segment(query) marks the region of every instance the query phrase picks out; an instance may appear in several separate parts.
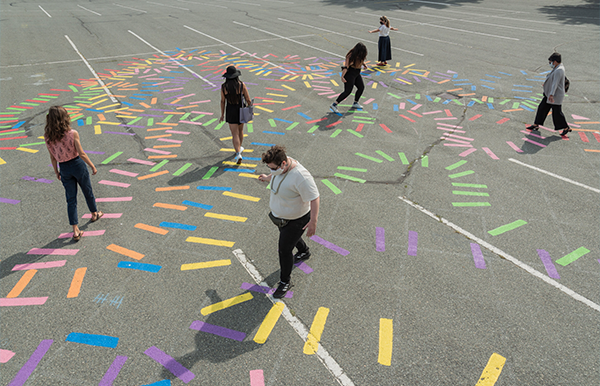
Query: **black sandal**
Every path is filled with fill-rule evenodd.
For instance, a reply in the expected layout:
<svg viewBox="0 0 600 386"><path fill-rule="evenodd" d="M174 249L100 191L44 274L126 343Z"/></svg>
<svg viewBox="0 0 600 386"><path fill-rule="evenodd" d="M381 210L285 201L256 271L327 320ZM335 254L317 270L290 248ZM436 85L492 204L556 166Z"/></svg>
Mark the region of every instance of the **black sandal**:
<svg viewBox="0 0 600 386"><path fill-rule="evenodd" d="M567 136L565 135L573 130L570 128L566 128L559 134L562 136Z"/></svg>
<svg viewBox="0 0 600 386"><path fill-rule="evenodd" d="M80 240L84 233L83 231L80 231L78 235L77 236L73 235L73 241L77 242L78 241Z"/></svg>
<svg viewBox="0 0 600 386"><path fill-rule="evenodd" d="M531 125L525 128L528 130L534 131L538 131L539 130L539 126L535 125Z"/></svg>

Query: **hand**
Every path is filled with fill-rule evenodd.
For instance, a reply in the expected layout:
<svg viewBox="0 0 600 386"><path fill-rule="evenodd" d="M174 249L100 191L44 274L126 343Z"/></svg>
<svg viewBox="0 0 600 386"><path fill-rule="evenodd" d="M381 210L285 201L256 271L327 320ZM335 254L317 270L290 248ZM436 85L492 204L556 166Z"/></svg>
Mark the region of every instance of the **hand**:
<svg viewBox="0 0 600 386"><path fill-rule="evenodd" d="M551 95L548 97L548 101L551 103L554 103L554 99L553 95Z"/></svg>
<svg viewBox="0 0 600 386"><path fill-rule="evenodd" d="M260 182L261 181L263 182L267 181L268 177L266 174L260 174L258 178Z"/></svg>
<svg viewBox="0 0 600 386"><path fill-rule="evenodd" d="M61 180L61 176L59 172L55 172L56 176L58 180Z"/></svg>
<svg viewBox="0 0 600 386"><path fill-rule="evenodd" d="M92 175L96 175L97 174L97 170L95 166L92 166Z"/></svg>
<svg viewBox="0 0 600 386"><path fill-rule="evenodd" d="M341 79L343 83L346 83L346 78L345 80L344 76L342 76Z"/></svg>
<svg viewBox="0 0 600 386"><path fill-rule="evenodd" d="M221 115L219 119L219 122L223 122L224 120L224 115Z"/></svg>
<svg viewBox="0 0 600 386"><path fill-rule="evenodd" d="M312 219L303 229L303 230L308 228L307 233L307 237L309 237L309 238L315 235L316 231L316 221L313 222Z"/></svg>

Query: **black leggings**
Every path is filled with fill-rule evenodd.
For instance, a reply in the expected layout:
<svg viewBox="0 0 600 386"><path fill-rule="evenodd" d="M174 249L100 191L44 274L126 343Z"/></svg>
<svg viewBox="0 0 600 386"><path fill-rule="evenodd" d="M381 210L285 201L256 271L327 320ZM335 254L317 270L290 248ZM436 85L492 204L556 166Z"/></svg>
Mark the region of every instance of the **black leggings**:
<svg viewBox="0 0 600 386"><path fill-rule="evenodd" d="M280 233L279 238L279 242L280 278L281 282L289 283L294 263L293 248L296 247L299 252L307 252L309 248L302 239L304 231L303 227L310 221L310 211L306 215L294 220L289 220L287 225L279 229Z"/></svg>
<svg viewBox="0 0 600 386"><path fill-rule="evenodd" d="M552 110L552 117L555 131L567 129L569 127L565 117L562 111L562 105L551 104L547 103L547 98L544 94L544 96L538 107L535 119L534 124L539 125L543 125L546 118L550 110Z"/></svg>
<svg viewBox="0 0 600 386"><path fill-rule="evenodd" d="M365 88L363 80L360 74L361 70L349 67L346 72L345 76L344 91L336 98L336 103L339 103L348 97L356 84L357 90L354 98L356 103L358 102Z"/></svg>

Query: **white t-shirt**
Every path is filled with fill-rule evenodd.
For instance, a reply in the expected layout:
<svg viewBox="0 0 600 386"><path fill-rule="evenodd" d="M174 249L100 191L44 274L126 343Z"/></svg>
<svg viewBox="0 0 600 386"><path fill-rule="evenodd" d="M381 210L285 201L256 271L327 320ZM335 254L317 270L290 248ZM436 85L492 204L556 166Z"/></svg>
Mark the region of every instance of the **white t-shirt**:
<svg viewBox="0 0 600 386"><path fill-rule="evenodd" d="M388 28L385 24L381 24L379 28L379 36L388 36L389 34L390 28Z"/></svg>
<svg viewBox="0 0 600 386"><path fill-rule="evenodd" d="M272 176L271 181L270 207L271 211L275 217L291 220L297 219L307 214L310 210L310 202L318 198L319 194L316 184L310 172L297 161L296 166L286 173L276 176Z"/></svg>

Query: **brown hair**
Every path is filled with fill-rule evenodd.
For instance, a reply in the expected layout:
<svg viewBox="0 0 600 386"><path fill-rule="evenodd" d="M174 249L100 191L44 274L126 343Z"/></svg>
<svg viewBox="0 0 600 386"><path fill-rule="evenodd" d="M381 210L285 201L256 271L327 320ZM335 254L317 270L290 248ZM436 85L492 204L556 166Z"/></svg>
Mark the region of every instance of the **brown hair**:
<svg viewBox="0 0 600 386"><path fill-rule="evenodd" d="M285 152L285 147L281 145L276 145L271 147L267 152L263 153L262 158L262 162L266 164L273 163L280 167L282 163L287 160L287 156Z"/></svg>
<svg viewBox="0 0 600 386"><path fill-rule="evenodd" d="M48 143L52 143L61 140L68 131L71 130L70 125L70 117L67 111L64 107L60 106L51 106L46 117L46 124L44 134L45 139Z"/></svg>
<svg viewBox="0 0 600 386"><path fill-rule="evenodd" d="M381 16L380 19L382 21L383 21L387 28L390 28L390 23L389 19L385 16Z"/></svg>

